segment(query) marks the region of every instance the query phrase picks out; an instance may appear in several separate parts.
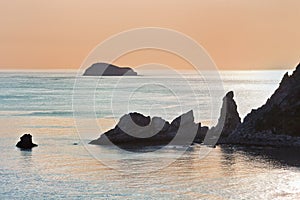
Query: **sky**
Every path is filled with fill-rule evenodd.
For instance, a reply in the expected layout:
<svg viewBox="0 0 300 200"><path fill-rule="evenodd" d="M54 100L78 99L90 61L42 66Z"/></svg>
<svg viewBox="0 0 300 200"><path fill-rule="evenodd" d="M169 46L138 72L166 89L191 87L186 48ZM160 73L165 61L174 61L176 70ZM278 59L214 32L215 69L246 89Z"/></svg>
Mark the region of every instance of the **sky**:
<svg viewBox="0 0 300 200"><path fill-rule="evenodd" d="M129 29L147 27L161 27L176 30L192 38L204 47L219 68L223 70L288 69L294 68L296 64L300 62L300 0L207 0L123 0L25 0L0 0L0 70L19 69L25 70L30 69L78 69L91 50L110 36ZM151 50L143 50L124 55L113 63L115 64L134 67L150 62L161 63L179 69L187 69L191 66L180 58L166 52Z"/></svg>

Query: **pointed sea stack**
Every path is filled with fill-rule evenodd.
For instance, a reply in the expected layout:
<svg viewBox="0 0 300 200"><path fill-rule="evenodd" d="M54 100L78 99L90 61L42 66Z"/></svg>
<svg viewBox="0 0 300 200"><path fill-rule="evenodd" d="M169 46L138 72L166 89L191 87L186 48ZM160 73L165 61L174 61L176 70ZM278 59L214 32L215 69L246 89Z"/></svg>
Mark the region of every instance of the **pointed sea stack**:
<svg viewBox="0 0 300 200"><path fill-rule="evenodd" d="M211 128L208 132L207 138L205 138L204 143L207 144L213 144L216 142L216 138L219 138L218 143L222 143L223 140L228 137L228 135L232 133L241 123L241 119L237 110L237 105L234 99L234 95L233 91L231 91L227 93L223 99L223 102L220 116L218 120L218 124L214 127Z"/></svg>

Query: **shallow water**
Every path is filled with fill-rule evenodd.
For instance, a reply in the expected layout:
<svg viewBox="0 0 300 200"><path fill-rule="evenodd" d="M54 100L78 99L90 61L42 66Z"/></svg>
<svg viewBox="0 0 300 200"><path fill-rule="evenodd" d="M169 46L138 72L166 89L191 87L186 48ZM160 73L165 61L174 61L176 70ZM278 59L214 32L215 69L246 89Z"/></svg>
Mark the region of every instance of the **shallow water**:
<svg viewBox="0 0 300 200"><path fill-rule="evenodd" d="M300 195L300 168L299 149L280 149L253 147L224 146L215 148L210 148L198 145L185 147L177 146L166 147L163 152L148 154L142 148L137 155L111 147L87 145L89 141L99 136L99 133L90 132L78 133L72 111L72 89L74 82L74 74L63 74L51 73L46 75L38 73L23 74L13 73L2 73L0 80L1 89L0 103L1 107L0 130L0 157L2 162L0 166L0 199L58 199L62 198L73 199L223 199L298 199ZM224 72L223 76L225 92L230 89L235 90L236 98L240 112L243 116L253 108L261 105L276 88L283 71L270 72ZM179 88L182 102L182 107L172 103L175 98L165 98L165 89L146 87L134 93L136 102L129 110L136 110L147 114L163 116L169 120L175 117L181 110L185 111L200 106L196 120L211 121L205 114L211 111L203 104L196 105L191 100L188 91ZM99 84L97 98L97 112L96 121L103 131L114 126L119 115L124 114L120 102L116 101L116 115L110 111L109 90L117 83L111 78L105 78L105 85ZM21 151L15 147L19 137L26 132L33 134L33 140L40 146L30 151ZM202 86L200 78L189 75L189 81L198 92L201 102L209 102L209 97ZM135 88L135 83L144 83L146 77L137 77L124 80L123 87L115 89L124 92L124 88L129 91ZM147 76L148 80L167 81L169 85L184 85L183 80L172 77L155 77ZM151 96L161 100L160 109L146 109L142 105L149 101ZM124 99L125 93L117 93L119 99ZM89 117L83 113L80 118L85 119ZM202 159L203 152L210 152Z"/></svg>

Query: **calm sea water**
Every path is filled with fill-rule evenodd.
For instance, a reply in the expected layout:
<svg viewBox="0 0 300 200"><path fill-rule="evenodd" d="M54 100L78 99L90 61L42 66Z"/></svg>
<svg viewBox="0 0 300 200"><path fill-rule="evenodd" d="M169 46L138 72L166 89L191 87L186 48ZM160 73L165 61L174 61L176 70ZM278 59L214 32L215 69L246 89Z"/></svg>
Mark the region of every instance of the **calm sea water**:
<svg viewBox="0 0 300 200"><path fill-rule="evenodd" d="M212 149L198 145L187 147L169 146L160 152L147 154L143 149L135 154L112 147L93 146L86 144L91 140L99 137L100 132L113 127L120 116L131 111L141 112L146 115L159 116L169 120L193 108L196 120L211 126L218 116L223 94L230 90L234 91L240 114L243 118L251 109L261 106L274 91L285 71L225 71L220 74L222 88L213 84L220 78L209 73L200 76L188 72L171 74L143 72L143 76L133 77L107 77L99 79L94 77L76 78L76 72L63 73L53 72L0 72L0 159L0 199L7 199L119 199L298 199L300 195L300 161L298 149L282 149L251 147L223 146ZM14 147L19 137L26 132L31 133L39 146L31 151L21 151ZM99 128L93 131L89 124L92 120ZM210 153L204 158L200 156L202 150ZM77 128L86 123L86 131Z"/></svg>

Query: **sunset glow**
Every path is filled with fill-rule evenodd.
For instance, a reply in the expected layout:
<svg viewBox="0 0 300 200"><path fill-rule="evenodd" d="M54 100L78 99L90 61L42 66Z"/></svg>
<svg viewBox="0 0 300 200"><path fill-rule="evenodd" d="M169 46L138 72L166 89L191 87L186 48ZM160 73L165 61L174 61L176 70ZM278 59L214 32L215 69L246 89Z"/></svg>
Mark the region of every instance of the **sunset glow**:
<svg viewBox="0 0 300 200"><path fill-rule="evenodd" d="M300 28L299 24L300 14L300 1L295 0L281 1L277 0L267 1L250 1L230 0L200 1L166 0L162 2L145 0L107 1L91 0L87 1L71 0L38 1L32 0L23 1L19 0L1 0L0 5L0 69L78 69L84 59L95 46L107 38L122 31L134 28L147 27L159 27L173 29L193 38L207 50L220 69L281 69L292 68L300 61ZM185 69L189 67L168 54L163 55L145 51L144 53L138 53L138 58L132 55L125 56L115 64L135 67L140 64L151 62L157 62L157 57L161 63L166 63L175 68Z"/></svg>

